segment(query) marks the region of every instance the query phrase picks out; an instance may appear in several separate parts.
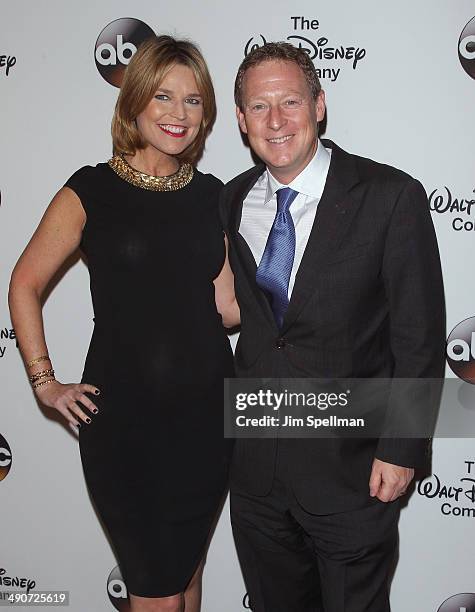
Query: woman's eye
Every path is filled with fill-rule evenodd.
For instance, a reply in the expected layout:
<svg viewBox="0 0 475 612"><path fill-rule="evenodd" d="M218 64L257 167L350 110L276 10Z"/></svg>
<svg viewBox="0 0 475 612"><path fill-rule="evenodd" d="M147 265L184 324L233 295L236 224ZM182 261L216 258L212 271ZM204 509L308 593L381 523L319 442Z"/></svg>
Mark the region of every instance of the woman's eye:
<svg viewBox="0 0 475 612"><path fill-rule="evenodd" d="M165 94L158 94L154 97L158 100L165 100L163 101L169 100L169 97Z"/></svg>
<svg viewBox="0 0 475 612"><path fill-rule="evenodd" d="M186 102L192 105L197 105L201 104L201 100L197 98L188 98L187 97Z"/></svg>

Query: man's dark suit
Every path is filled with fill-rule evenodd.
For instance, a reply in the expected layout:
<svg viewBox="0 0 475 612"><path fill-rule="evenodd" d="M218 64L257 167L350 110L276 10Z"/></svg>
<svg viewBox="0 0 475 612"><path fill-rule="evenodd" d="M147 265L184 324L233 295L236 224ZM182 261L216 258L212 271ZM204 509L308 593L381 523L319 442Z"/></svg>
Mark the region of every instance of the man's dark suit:
<svg viewBox="0 0 475 612"><path fill-rule="evenodd" d="M221 203L221 212L230 244L230 261L235 277L235 289L241 312L241 332L236 351L237 377L394 378L442 378L444 374L445 314L442 279L437 244L425 192L421 184L403 172L367 159L348 154L331 141L323 140L323 146L332 149L331 162L323 194L318 206L315 220L297 276L282 329L277 328L268 300L255 282L256 265L249 247L238 232L243 201L264 169L261 164L245 172L224 186ZM399 466L424 467L429 462L430 446L428 439L289 439L285 441L285 461L297 502L308 512L320 515L343 512L367 506L370 501L368 484L374 457ZM267 496L273 486L277 441L268 439L237 439L235 447L231 479L231 489L257 496Z"/></svg>
<svg viewBox="0 0 475 612"><path fill-rule="evenodd" d="M282 330L278 330L267 299L255 282L256 265L250 250L238 232L243 201L264 168L258 165L226 184L222 196L221 209L230 245L230 261L235 277L235 289L241 312L242 328L236 351L237 377L442 378L444 374L445 316L443 289L437 244L424 189L419 183L401 171L345 152L330 141L322 140L324 146L332 149L330 169L311 233L297 276ZM400 466L421 467L427 465L430 448L427 440L381 438L377 440L346 439L292 440L292 458L294 490L300 502L310 511L317 513L339 512L366 503L371 465L374 457ZM265 495L271 487L274 464L275 440L236 440L231 484L259 495Z"/></svg>

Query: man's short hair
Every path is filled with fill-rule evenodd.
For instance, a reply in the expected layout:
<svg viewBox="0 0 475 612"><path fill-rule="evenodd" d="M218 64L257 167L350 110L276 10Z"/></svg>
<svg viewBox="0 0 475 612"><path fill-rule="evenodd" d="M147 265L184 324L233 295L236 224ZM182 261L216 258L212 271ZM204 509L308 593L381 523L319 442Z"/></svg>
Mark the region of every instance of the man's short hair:
<svg viewBox="0 0 475 612"><path fill-rule="evenodd" d="M243 102L242 98L243 80L245 74L248 69L252 67L268 61L284 61L296 63L302 71L312 96L316 100L322 88L314 65L307 52L287 42L269 42L262 46L254 49L246 56L239 67L235 81L234 96L236 105L242 110Z"/></svg>

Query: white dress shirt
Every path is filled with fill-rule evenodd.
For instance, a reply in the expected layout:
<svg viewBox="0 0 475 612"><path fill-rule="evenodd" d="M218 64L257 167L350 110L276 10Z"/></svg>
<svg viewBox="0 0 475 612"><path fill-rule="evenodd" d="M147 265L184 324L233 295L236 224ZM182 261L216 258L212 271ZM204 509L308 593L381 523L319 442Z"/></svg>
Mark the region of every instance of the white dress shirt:
<svg viewBox="0 0 475 612"><path fill-rule="evenodd" d="M312 159L297 177L288 185L284 185L278 182L267 168L260 176L243 202L243 206L239 232L249 246L257 265L260 263L271 227L274 221L277 210L277 202L276 193L279 188L289 187L299 192L289 209L294 223L296 236L296 244L295 255L289 283L288 296L290 300L297 272L303 256L315 218L316 211L324 189L331 158L331 149L326 149L319 140L316 153Z"/></svg>

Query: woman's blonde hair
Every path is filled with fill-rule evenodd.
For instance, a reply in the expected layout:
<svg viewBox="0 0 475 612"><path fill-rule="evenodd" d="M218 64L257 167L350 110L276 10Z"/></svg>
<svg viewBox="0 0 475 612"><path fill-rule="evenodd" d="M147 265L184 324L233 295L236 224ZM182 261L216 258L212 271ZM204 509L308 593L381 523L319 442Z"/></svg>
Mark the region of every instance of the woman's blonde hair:
<svg viewBox="0 0 475 612"><path fill-rule="evenodd" d="M136 150L145 148L146 144L143 140L137 128L135 119L146 107L155 94L168 71L175 65L179 64L189 67L194 75L203 104L203 115L200 127L196 138L182 153L177 156L180 160L195 164L203 152L206 138L210 132L216 116L216 105L213 84L205 60L196 45L186 40L177 40L170 36L161 35L151 38L141 44L131 60L125 71L112 122L112 134L114 154L135 154Z"/></svg>

